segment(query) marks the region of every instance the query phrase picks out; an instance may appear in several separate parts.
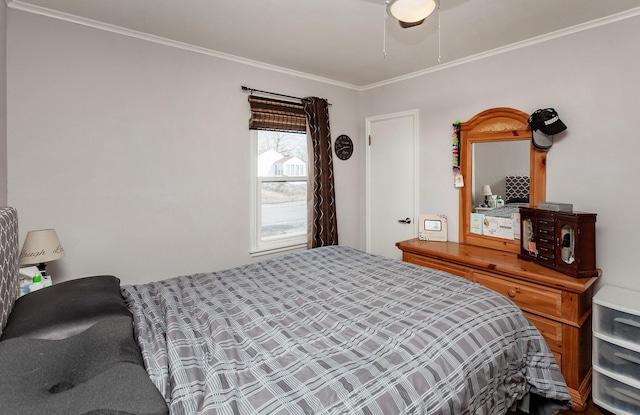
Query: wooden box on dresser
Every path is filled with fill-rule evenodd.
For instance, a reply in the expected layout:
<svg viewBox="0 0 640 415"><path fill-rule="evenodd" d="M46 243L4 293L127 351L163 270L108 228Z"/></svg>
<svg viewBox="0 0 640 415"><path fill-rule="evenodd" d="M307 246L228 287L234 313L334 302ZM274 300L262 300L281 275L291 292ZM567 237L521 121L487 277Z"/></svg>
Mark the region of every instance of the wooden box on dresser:
<svg viewBox="0 0 640 415"><path fill-rule="evenodd" d="M544 337L555 356L569 389L575 410L584 412L591 389L592 366L591 361L591 348L592 338L591 319L593 288L597 277L574 278L534 263L518 259L516 254L487 248L450 242L438 242L413 239L396 243L397 247L403 251L403 261L445 271L481 284L508 297L521 308L526 316L538 329Z"/></svg>
<svg viewBox="0 0 640 415"><path fill-rule="evenodd" d="M522 241L518 257L528 261L532 261L574 277L588 277L597 276L599 272L595 265L596 257L595 234L596 214L581 212L557 212L548 210L520 207Z"/></svg>

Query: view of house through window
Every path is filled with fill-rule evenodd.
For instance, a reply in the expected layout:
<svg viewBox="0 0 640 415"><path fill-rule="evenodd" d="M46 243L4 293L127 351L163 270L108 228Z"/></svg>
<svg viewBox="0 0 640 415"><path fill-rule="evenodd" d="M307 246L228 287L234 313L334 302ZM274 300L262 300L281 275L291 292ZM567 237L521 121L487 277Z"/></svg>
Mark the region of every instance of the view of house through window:
<svg viewBox="0 0 640 415"><path fill-rule="evenodd" d="M257 137L257 178L258 182L257 191L257 248L269 249L280 248L306 243L307 223L307 168L308 158L306 134L273 131L253 130Z"/></svg>

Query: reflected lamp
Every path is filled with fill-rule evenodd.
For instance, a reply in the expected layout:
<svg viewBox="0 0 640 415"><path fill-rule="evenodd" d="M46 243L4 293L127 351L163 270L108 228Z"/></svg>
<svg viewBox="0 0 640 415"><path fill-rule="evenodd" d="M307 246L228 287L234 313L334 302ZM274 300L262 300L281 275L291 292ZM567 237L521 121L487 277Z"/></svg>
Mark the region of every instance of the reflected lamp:
<svg viewBox="0 0 640 415"><path fill-rule="evenodd" d="M484 202L484 206L488 206L488 197L492 195L492 191L491 190L490 185L483 185L482 188L482 195L485 196Z"/></svg>

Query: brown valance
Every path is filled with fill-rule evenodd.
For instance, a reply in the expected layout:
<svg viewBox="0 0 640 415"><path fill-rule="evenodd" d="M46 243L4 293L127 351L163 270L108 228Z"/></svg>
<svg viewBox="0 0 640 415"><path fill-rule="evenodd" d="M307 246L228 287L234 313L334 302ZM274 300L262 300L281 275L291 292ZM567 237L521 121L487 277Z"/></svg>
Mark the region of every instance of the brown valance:
<svg viewBox="0 0 640 415"><path fill-rule="evenodd" d="M250 104L251 116L249 123L249 129L306 133L306 119L303 104L278 100L250 95L248 98Z"/></svg>

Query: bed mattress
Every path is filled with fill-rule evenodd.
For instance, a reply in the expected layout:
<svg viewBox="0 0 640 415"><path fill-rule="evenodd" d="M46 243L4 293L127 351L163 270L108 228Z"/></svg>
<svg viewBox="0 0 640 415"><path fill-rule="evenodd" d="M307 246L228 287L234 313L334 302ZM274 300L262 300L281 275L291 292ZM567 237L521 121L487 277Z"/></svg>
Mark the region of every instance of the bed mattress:
<svg viewBox="0 0 640 415"><path fill-rule="evenodd" d="M509 299L480 285L446 273L372 255L347 247L332 246L304 251L219 272L190 275L146 284L123 286L123 294L134 316L136 336L141 348L147 371L174 414L502 414L530 393L566 407L571 400L557 364L540 334Z"/></svg>

